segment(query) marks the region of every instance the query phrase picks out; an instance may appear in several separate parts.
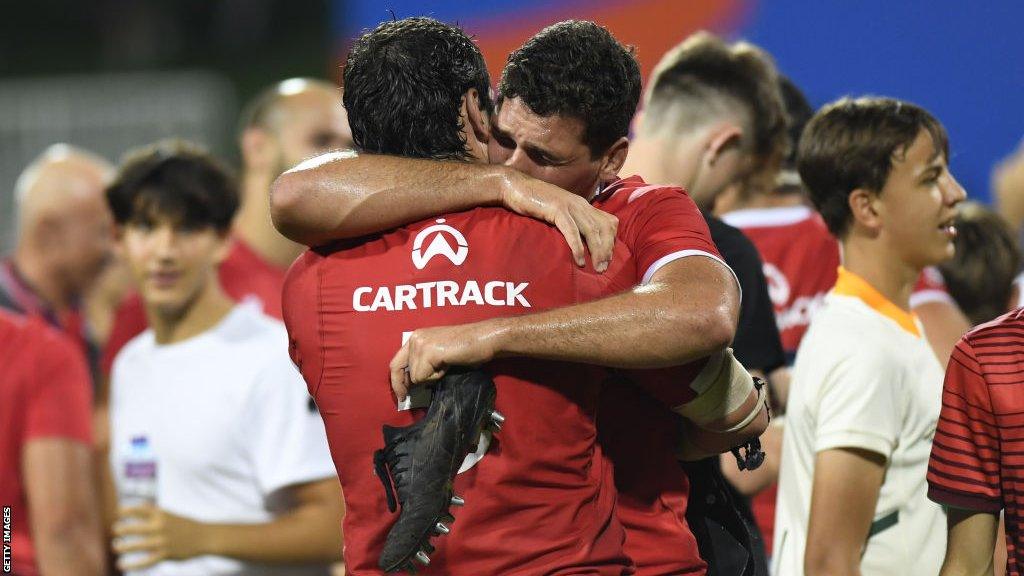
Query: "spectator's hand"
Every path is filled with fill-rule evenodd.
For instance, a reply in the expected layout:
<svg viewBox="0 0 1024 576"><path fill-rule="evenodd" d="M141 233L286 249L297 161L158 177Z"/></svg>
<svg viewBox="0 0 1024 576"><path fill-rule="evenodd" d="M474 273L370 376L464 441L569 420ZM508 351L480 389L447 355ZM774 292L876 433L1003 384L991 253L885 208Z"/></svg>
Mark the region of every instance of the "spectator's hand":
<svg viewBox="0 0 1024 576"><path fill-rule="evenodd" d="M605 271L612 257L618 222L616 217L594 207L585 199L556 186L537 180L524 178L516 181L504 190L502 205L513 212L552 224L562 233L570 248L578 266L585 266L584 239L591 254L595 269L599 272Z"/></svg>
<svg viewBox="0 0 1024 576"><path fill-rule="evenodd" d="M114 537L113 550L119 555L135 552L140 552L148 554L146 558L134 563L124 563L119 560L118 568L123 571L137 570L149 567L164 560L180 560L202 555L203 524L167 512L153 506L119 508L119 516L113 530Z"/></svg>
<svg viewBox="0 0 1024 576"><path fill-rule="evenodd" d="M398 400L404 400L411 386L443 378L449 366L473 366L487 362L494 358L497 350L496 344L499 333L497 321L485 321L472 324L416 330L392 359L390 366L390 377L393 390Z"/></svg>

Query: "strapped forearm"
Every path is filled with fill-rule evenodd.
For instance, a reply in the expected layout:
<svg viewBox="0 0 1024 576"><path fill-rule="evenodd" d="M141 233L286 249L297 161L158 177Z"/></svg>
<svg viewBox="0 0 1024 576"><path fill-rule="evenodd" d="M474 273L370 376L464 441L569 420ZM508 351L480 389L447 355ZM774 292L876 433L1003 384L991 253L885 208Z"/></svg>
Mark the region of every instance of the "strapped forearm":
<svg viewBox="0 0 1024 576"><path fill-rule="evenodd" d="M387 230L440 214L465 210L479 206L499 205L505 188L509 186L516 173L505 167L449 161L433 161L345 151L327 154L307 161L281 175L271 188L271 208L274 224L283 235L295 241L312 246L343 238L351 238Z"/></svg>

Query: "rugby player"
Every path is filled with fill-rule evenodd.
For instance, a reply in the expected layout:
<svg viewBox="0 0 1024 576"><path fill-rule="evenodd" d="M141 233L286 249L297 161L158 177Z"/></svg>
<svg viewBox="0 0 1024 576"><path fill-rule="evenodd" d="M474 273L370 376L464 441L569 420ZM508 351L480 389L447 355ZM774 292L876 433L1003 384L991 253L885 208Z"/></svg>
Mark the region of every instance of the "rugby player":
<svg viewBox="0 0 1024 576"><path fill-rule="evenodd" d="M634 368L676 365L720 353L731 338L736 308L735 278L718 257L698 210L680 189L646 185L640 178L616 179L628 145L625 135L639 96L639 74L633 57L602 28L587 22L564 22L545 29L512 55L500 86L499 110L489 131L491 159L503 161L507 167L425 162L370 155L332 155L286 173L274 186L272 200L276 224L291 237L312 244L384 230L439 211L502 203L514 210L553 222L573 240L576 225L589 230L589 214L562 191L546 187L507 168L515 168L567 187L580 198L593 198L621 218L620 237L634 250L636 278L645 284L618 296L562 310L447 328L415 331L392 363L392 380L399 397L407 390L404 366L408 364L412 382L438 377L448 364L475 364L506 354ZM674 458L677 417L648 397L627 392L626 402L607 395L602 403L622 413L602 416L602 421L644 422L652 434L625 441L629 454L621 455L657 467L656 483L636 483L636 516L647 525L636 533L634 559L648 549L650 570L701 572L704 568L684 519L687 483ZM705 364L699 361L672 377L647 389L665 403L675 407L693 398L687 385ZM751 394L740 401L763 429L766 418ZM709 452L717 453L743 441L723 433ZM569 226L552 205L568 206ZM607 263L606 252L594 257L598 268ZM732 365L724 355L716 357L715 366Z"/></svg>
<svg viewBox="0 0 1024 576"><path fill-rule="evenodd" d="M387 513L386 492L375 474L374 448L381 445L382 425L400 429L417 423L418 410L398 410L385 367L406 333L424 325L482 319L550 308L626 289L633 283L632 261L620 250L605 274L577 267L558 233L541 223L495 208L442 215L377 234L308 251L294 264L286 279L283 304L293 357L319 407L347 504L344 522L346 567L355 574L383 574L377 562L394 517ZM601 379L589 367L564 363L508 361L487 367L499 390L496 404L508 421L492 441L481 440L477 456L467 462L453 484L465 504L453 512L456 524L437 528L450 534L433 539L421 569L427 574L629 574L631 563L622 550L623 531L615 516L611 469L596 444L595 416ZM448 158L470 163L486 161L490 124L489 78L478 48L460 29L426 18L410 18L382 24L356 41L345 63L345 101L356 145L365 150L424 158ZM448 193L441 184L426 193Z"/></svg>

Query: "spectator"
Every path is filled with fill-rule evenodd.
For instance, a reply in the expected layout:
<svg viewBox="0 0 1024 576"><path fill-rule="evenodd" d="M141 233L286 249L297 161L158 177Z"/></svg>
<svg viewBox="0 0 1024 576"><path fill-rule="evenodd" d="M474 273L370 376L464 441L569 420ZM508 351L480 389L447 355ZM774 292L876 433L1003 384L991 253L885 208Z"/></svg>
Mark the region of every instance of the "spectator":
<svg viewBox="0 0 1024 576"><path fill-rule="evenodd" d="M0 307L41 317L79 343L90 359L95 360L95 342L79 308L80 300L104 269L111 255L111 218L103 198L103 190L113 173L113 167L104 160L86 151L62 144L50 147L26 168L17 181L15 189L16 222L18 233L13 254L0 265Z"/></svg>
<svg viewBox="0 0 1024 576"><path fill-rule="evenodd" d="M1024 141L1022 141L1014 151L998 163L993 170L992 177L993 197L997 210L1009 225L1019 240L1024 229L1022 225L1024 221Z"/></svg>
<svg viewBox="0 0 1024 576"><path fill-rule="evenodd" d="M5 560L10 545L13 573L25 576L98 576L103 574L105 559L99 512L94 495L90 441L90 406L91 386L83 354L57 331L38 318L17 315L0 309L0 415L0 502L11 507L10 526L4 525ZM5 539L10 528L10 540Z"/></svg>
<svg viewBox="0 0 1024 576"><path fill-rule="evenodd" d="M156 504L119 509L114 548L119 554L144 553L143 559L120 566L134 574L326 574L326 563L340 557L341 496L320 420L287 353L287 339L283 326L251 304L237 304L227 296L218 280L217 265L230 248L228 231L238 205L238 195L230 177L208 155L181 144L165 143L132 154L106 193L117 223L122 251L144 303L150 328L127 344L115 361L111 382L111 463L120 499L126 479L117 467L135 437L146 436L159 463Z"/></svg>
<svg viewBox="0 0 1024 576"><path fill-rule="evenodd" d="M1024 404L1020 389L1024 325L1020 308L975 328L963 337L954 351L947 369L942 398L942 407L933 443L927 478L929 499L945 506L948 514L948 542L941 576L957 576L963 574L1020 574L1024 561L1020 544L1024 528L1015 491L1022 481L1019 441L1015 438Z"/></svg>
<svg viewBox="0 0 1024 576"><path fill-rule="evenodd" d="M242 111L238 141L243 163L241 208L233 226L229 253L219 267L220 281L228 295L236 300L258 300L267 314L281 318L280 294L285 272L302 248L280 235L270 221L268 197L271 182L285 170L306 158L331 150L351 147L351 136L338 87L325 81L293 78L278 83L262 91ZM108 374L113 359L123 345L146 328L144 307L138 295L134 293L122 303L117 312L109 340L103 351L102 370Z"/></svg>
<svg viewBox="0 0 1024 576"><path fill-rule="evenodd" d="M954 241L956 249L955 257L939 266L949 291L953 298L975 326L993 319L1018 306L1014 283L1021 266L1021 254L1010 228L997 213L978 203L970 202L962 206L956 220L957 236Z"/></svg>
<svg viewBox="0 0 1024 576"><path fill-rule="evenodd" d="M844 260L836 285L812 320L797 355L789 399L781 462L773 560L774 573L788 575L937 574L944 541L942 509L926 501L925 465L938 412L942 369L911 311L910 294L923 269L953 257L954 211L966 194L947 169L948 145L944 127L925 110L909 103L883 98L842 99L821 109L810 121L800 142L799 171L811 198L832 233L842 244Z"/></svg>

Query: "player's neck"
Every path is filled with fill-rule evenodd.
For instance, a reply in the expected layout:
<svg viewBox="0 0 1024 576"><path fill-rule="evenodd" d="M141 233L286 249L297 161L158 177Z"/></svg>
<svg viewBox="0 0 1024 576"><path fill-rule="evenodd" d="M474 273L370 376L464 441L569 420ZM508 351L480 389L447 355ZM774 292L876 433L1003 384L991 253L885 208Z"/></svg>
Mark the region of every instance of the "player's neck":
<svg viewBox="0 0 1024 576"><path fill-rule="evenodd" d="M193 300L177 311L165 311L146 305L147 319L154 332L156 343L163 345L177 343L199 335L213 328L227 315L236 304L226 295L216 277L216 273L212 273L210 278Z"/></svg>
<svg viewBox="0 0 1024 576"><path fill-rule="evenodd" d="M47 265L44 258L32 253L30 249L22 245L17 248L13 256L12 260L17 273L37 298L46 306L59 314L65 312L71 307L75 297L63 288L59 279L59 274Z"/></svg>
<svg viewBox="0 0 1024 576"><path fill-rule="evenodd" d="M634 139L630 144L630 149L625 162L619 173L624 176L639 175L649 184L656 184L686 187L691 183L682 177L669 166L667 150L670 144L661 140L641 136Z"/></svg>
<svg viewBox="0 0 1024 576"><path fill-rule="evenodd" d="M910 297L915 283L922 270L909 265L899 258L879 240L857 237L855 232L851 232L849 237L842 241L843 266L849 271L861 277L891 302L906 311L910 311Z"/></svg>
<svg viewBox="0 0 1024 576"><path fill-rule="evenodd" d="M242 179L242 204L233 226L234 234L266 261L283 268L291 264L303 249L301 245L292 242L283 236L273 227L269 206L269 190L273 179L268 175L247 172Z"/></svg>
<svg viewBox="0 0 1024 576"><path fill-rule="evenodd" d="M804 197L799 193L786 194L771 193L769 194L757 194L736 203L734 210L749 209L762 209L805 206Z"/></svg>

